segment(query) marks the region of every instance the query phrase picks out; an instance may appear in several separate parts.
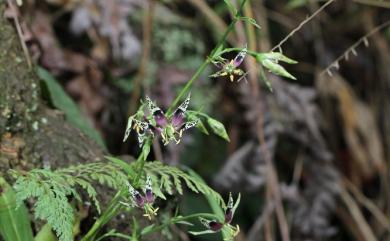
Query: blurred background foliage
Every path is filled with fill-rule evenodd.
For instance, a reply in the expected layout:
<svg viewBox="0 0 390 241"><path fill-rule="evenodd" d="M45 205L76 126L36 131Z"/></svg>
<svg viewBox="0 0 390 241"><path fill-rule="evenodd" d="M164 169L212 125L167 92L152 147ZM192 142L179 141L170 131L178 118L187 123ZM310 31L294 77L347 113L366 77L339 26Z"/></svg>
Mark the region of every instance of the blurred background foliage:
<svg viewBox="0 0 390 241"><path fill-rule="evenodd" d="M204 111L224 123L232 140L228 143L213 135L208 136L196 131L184 136L181 145L170 145L165 149L156 141L153 147L155 158L171 165L185 165L195 170L211 185L226 196L229 191L242 193L242 201L235 218L242 230L236 240L314 240L346 240L373 241L390 240L390 49L390 2L385 0L328 1L329 5L298 29L278 50L300 63L286 67L298 80L286 80L265 71L251 57L247 57L244 66L248 72L247 81L232 83L226 78L211 79L207 76L216 70L210 64L192 89L192 109ZM135 136L127 143L122 142L127 117L136 110L142 97L147 94L166 110L183 86L207 57L232 18L224 1L205 0L24 0L19 13L10 13L19 17L32 60L39 65L38 73L44 87L43 95L48 103L64 112L69 120L113 154L137 156L139 151ZM292 31L323 5L326 1L306 0L252 0L244 7L244 15L253 18L261 26L260 30L242 20L236 24L234 33L228 36L227 47L243 47L246 43L251 51L268 52ZM205 212L209 209L206 202L189 193L183 196L181 209L184 213ZM177 228L175 238L185 240L214 240L221 237L213 235L194 237ZM272 87L272 93L266 85L267 81ZM232 58L235 53L230 53L225 58Z"/></svg>

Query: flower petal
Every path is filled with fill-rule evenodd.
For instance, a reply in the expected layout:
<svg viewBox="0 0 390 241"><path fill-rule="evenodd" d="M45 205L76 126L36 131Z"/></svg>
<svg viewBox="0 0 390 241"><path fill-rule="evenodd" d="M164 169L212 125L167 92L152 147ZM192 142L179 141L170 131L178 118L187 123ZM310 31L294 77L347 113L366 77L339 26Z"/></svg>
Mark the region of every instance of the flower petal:
<svg viewBox="0 0 390 241"><path fill-rule="evenodd" d="M208 229L214 232L218 232L219 231L223 228L223 224L215 220L211 220L211 221L201 217L199 219L202 224Z"/></svg>
<svg viewBox="0 0 390 241"><path fill-rule="evenodd" d="M234 205L232 195L233 194L229 193L229 198L227 206L225 212L225 223L229 223L228 224L232 221L233 217L233 203Z"/></svg>
<svg viewBox="0 0 390 241"><path fill-rule="evenodd" d="M180 129L180 130L184 130L183 131L191 128L197 125L197 124L199 120L195 120L193 121L187 122L183 125L182 126Z"/></svg>
<svg viewBox="0 0 390 241"><path fill-rule="evenodd" d="M234 59L233 64L236 67L240 66L244 59L247 53L247 48L245 45L244 49L241 50Z"/></svg>
<svg viewBox="0 0 390 241"><path fill-rule="evenodd" d="M145 191L144 189L145 194L145 198L147 203L153 203L154 201L154 195L152 189L152 180L150 176L148 175L147 177Z"/></svg>
<svg viewBox="0 0 390 241"><path fill-rule="evenodd" d="M142 208L144 205L144 199L139 192L132 187L130 183L127 183L128 188L133 200L136 205L137 206Z"/></svg>
<svg viewBox="0 0 390 241"><path fill-rule="evenodd" d="M192 94L189 94L185 100L174 112L172 116L172 125L177 128L179 127L183 124L185 116L185 111L187 110L190 100L190 95Z"/></svg>
<svg viewBox="0 0 390 241"><path fill-rule="evenodd" d="M164 112L157 106L155 105L151 99L147 96L146 95L146 99L148 106L148 108L150 112L153 116L155 120L157 125L163 127L167 125L168 121L166 117Z"/></svg>

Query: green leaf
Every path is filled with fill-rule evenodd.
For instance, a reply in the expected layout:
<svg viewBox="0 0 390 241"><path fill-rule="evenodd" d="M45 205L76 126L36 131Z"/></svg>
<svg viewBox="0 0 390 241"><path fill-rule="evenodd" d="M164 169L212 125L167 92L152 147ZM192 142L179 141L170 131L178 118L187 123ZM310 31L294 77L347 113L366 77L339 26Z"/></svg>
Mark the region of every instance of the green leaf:
<svg viewBox="0 0 390 241"><path fill-rule="evenodd" d="M123 142L125 142L129 136L132 128L133 118L133 116L130 116L128 119L128 120L125 132L124 139L123 137Z"/></svg>
<svg viewBox="0 0 390 241"><path fill-rule="evenodd" d="M208 117L207 120L207 122L212 130L214 134L215 134L230 142L230 140L226 130L223 124L217 120L210 117Z"/></svg>
<svg viewBox="0 0 390 241"><path fill-rule="evenodd" d="M80 200L79 188L84 189L97 208L99 207L96 197L97 193L91 183L97 182L103 185L106 185L114 189L118 189L124 187L128 177L121 171L119 167L110 163L95 162L93 163L81 164L53 171L46 169L35 169L19 175L14 171L13 175L17 177L14 186L17 205L22 205L24 200L31 198L35 198L34 207L35 218L45 220L53 229L59 241L71 241L75 238L73 237L74 219L74 210L72 206L68 201L68 197L73 196L78 200Z"/></svg>
<svg viewBox="0 0 390 241"><path fill-rule="evenodd" d="M47 224L45 224L41 229L36 236L35 235L34 241L56 241L58 240L54 233L53 232L51 226Z"/></svg>
<svg viewBox="0 0 390 241"><path fill-rule="evenodd" d="M262 28L257 24L256 20L250 17L240 17L240 19L251 24L257 28L260 29Z"/></svg>
<svg viewBox="0 0 390 241"><path fill-rule="evenodd" d="M277 75L278 75L295 80L296 80L296 78L288 72L280 65L276 63L269 59L264 59L266 60L261 61L261 64L271 72Z"/></svg>
<svg viewBox="0 0 390 241"><path fill-rule="evenodd" d="M155 224L152 224L142 229L141 234L141 236L147 234L151 232L155 226Z"/></svg>
<svg viewBox="0 0 390 241"><path fill-rule="evenodd" d="M214 197L210 195L205 195L205 197L207 200L213 212L218 218L218 220L223 220L224 214L224 212L221 206L225 209L226 205L223 201L221 202ZM196 173L196 172L189 168L188 167L187 173L188 171L188 174L200 183L207 185L205 181L201 178L201 176Z"/></svg>
<svg viewBox="0 0 390 241"><path fill-rule="evenodd" d="M190 190L196 193L203 193L206 197L214 199L220 205L224 205L224 202L220 195L203 182L189 174L181 170L176 167L165 165L157 160L153 162L146 162L144 170L148 175L152 177L153 183L160 183L160 189L168 193L172 193L173 189L177 190L179 193L182 192L182 182L184 182ZM153 188L154 193L156 188ZM181 167L187 169L185 166Z"/></svg>
<svg viewBox="0 0 390 241"><path fill-rule="evenodd" d="M205 230L203 231L197 231L199 232L193 231L188 231L189 233L196 236L198 235L202 235L206 234L215 233L214 231L210 230Z"/></svg>
<svg viewBox="0 0 390 241"><path fill-rule="evenodd" d="M105 156L108 160L116 164L124 170L128 176L135 176L135 172L133 168L133 166L122 160L114 157L109 156Z"/></svg>
<svg viewBox="0 0 390 241"><path fill-rule="evenodd" d="M5 241L34 241L32 230L30 224L29 216L26 208L24 204L23 204L16 208L16 201L15 194L10 185L6 182L4 178L0 177L0 187L1 191L0 202L0 233Z"/></svg>
<svg viewBox="0 0 390 241"><path fill-rule="evenodd" d="M212 54L211 59L213 60L219 56L220 56L224 46L223 45L222 43Z"/></svg>
<svg viewBox="0 0 390 241"><path fill-rule="evenodd" d="M196 128L197 128L203 133L207 135L209 135L209 133L204 124L200 119L197 120L199 120L196 126Z"/></svg>
<svg viewBox="0 0 390 241"><path fill-rule="evenodd" d="M232 209L232 212L235 213L235 211L237 208L240 202L241 196L241 194L239 193L235 203Z"/></svg>
<svg viewBox="0 0 390 241"><path fill-rule="evenodd" d="M262 57L259 57L263 60L265 59L269 59L275 62L281 61L290 64L297 64L298 62L298 61L291 59L279 52L271 52L267 53L261 53L257 55Z"/></svg>
<svg viewBox="0 0 390 241"><path fill-rule="evenodd" d="M201 119L195 114L197 112L192 111L188 111L187 116L186 116L188 121L193 121L197 120L198 122L196 126L196 128L197 128L202 132L207 135L209 135L209 131L208 133L207 129Z"/></svg>
<svg viewBox="0 0 390 241"><path fill-rule="evenodd" d="M143 161L147 161L146 160L150 152L151 147L151 143L152 142L149 141L145 142L145 143L142 148Z"/></svg>
<svg viewBox="0 0 390 241"><path fill-rule="evenodd" d="M260 69L259 73L261 78L266 85L270 91L271 92L273 92L272 84L269 79L268 79L266 75L263 67L261 65L260 68L258 69Z"/></svg>
<svg viewBox="0 0 390 241"><path fill-rule="evenodd" d="M193 226L195 225L187 221L182 220L180 221L175 222L176 224L180 224L189 226Z"/></svg>
<svg viewBox="0 0 390 241"><path fill-rule="evenodd" d="M62 87L52 75L46 70L42 68L38 67L37 70L38 75L44 82L49 92L51 101L55 107L64 112L68 121L98 143L98 144L104 148L106 148L103 140L99 133L93 127L86 119L81 112L77 105L67 94Z"/></svg>

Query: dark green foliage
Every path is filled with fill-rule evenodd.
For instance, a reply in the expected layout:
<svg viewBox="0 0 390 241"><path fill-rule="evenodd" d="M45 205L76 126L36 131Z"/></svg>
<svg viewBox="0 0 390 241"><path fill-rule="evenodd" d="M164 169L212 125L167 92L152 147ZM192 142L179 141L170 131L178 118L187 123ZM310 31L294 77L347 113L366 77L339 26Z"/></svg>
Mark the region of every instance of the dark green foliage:
<svg viewBox="0 0 390 241"><path fill-rule="evenodd" d="M24 200L31 198L37 198L34 205L35 217L41 219L46 220L56 233L60 241L68 241L73 240L73 236L72 231L74 219L74 211L72 206L69 202L68 198L72 196L81 202L81 198L77 188L79 187L84 189L93 202L100 213L100 206L97 197L97 192L91 183L96 182L117 189L125 183L126 177L119 169L116 165L112 164L98 163L91 163L89 164L79 165L53 171L45 169L35 169L26 174L20 174L14 171L13 173L17 178L14 187L16 194L16 198L17 206L22 205Z"/></svg>

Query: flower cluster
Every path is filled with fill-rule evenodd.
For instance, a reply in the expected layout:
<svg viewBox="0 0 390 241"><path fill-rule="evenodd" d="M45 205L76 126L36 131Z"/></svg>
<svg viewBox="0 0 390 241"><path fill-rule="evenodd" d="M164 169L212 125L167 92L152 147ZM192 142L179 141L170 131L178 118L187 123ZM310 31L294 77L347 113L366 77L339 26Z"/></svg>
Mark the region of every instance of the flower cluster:
<svg viewBox="0 0 390 241"><path fill-rule="evenodd" d="M135 189L130 183L127 183L128 188L131 196L131 203L129 204L130 203L120 202L125 206L142 208L146 211L145 212L144 216L149 217L147 218L152 219L152 217L157 215L158 208L154 208L153 205L155 198L152 189L152 181L150 176L147 176L146 183L145 187L143 191L144 192L144 196L140 194L140 192Z"/></svg>
<svg viewBox="0 0 390 241"><path fill-rule="evenodd" d="M190 93L185 101L170 115L165 114L148 96L145 99L149 112L148 116L145 115L143 111L143 104L139 111L134 115L129 117L128 123L125 134L124 141L127 139L132 129L137 133L139 145L141 146L148 135L154 136L155 135L161 136L164 145L166 145L173 141L177 144L180 143L180 140L184 131L197 125L198 120L186 121L186 111L188 107L190 100Z"/></svg>
<svg viewBox="0 0 390 241"><path fill-rule="evenodd" d="M243 70L238 68L240 66L244 59L247 53L247 46L243 49L237 54L235 58L229 61L219 56L217 60L212 60L213 64L217 66L220 70L217 72L209 76L212 77L229 76L230 81L233 82L235 78L235 76L240 76L237 80L238 83L243 78L245 79L246 74Z"/></svg>

